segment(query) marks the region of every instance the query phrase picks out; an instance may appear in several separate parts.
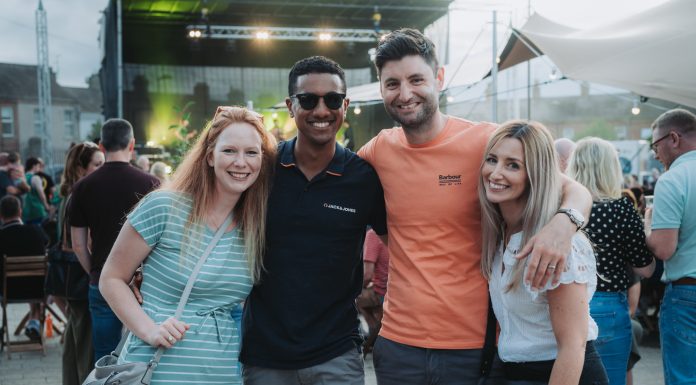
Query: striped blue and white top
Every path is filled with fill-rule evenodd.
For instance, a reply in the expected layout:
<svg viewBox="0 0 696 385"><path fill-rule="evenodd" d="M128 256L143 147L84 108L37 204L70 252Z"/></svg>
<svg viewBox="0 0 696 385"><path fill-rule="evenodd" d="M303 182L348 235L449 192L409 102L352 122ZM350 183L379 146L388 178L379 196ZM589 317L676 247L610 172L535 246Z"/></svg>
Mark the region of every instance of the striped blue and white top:
<svg viewBox="0 0 696 385"><path fill-rule="evenodd" d="M237 326L231 315L231 310L246 298L252 287L243 240L239 228L224 234L207 259L196 280L181 319L191 326L184 338L165 352L152 378L152 384L242 384L237 362L240 346L240 338ZM141 289L144 302L143 309L156 323L162 322L174 314L181 295L194 266L214 236L215 230L203 225L187 225L192 203L191 199L180 193L164 191L156 191L146 196L128 217L130 223L152 249L144 264L144 278ZM139 361L148 362L156 350L135 336L131 335L121 356L122 361L132 362Z"/></svg>

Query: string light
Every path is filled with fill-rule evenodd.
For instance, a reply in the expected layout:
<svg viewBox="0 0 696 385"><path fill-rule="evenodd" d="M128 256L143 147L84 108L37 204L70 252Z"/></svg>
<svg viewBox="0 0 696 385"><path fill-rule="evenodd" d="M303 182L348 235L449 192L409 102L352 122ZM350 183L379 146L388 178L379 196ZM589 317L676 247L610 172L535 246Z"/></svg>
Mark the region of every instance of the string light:
<svg viewBox="0 0 696 385"><path fill-rule="evenodd" d="M633 102L633 106L631 109L631 113L634 115L636 115L640 114L641 111L638 104L639 103L637 99L636 98Z"/></svg>

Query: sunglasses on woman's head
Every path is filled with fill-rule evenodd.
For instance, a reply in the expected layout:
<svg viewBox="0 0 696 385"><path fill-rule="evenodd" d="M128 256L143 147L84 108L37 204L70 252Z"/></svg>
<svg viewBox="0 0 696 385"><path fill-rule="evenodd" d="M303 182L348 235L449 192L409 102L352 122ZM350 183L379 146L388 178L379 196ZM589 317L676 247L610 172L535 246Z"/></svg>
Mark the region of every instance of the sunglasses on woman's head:
<svg viewBox="0 0 696 385"><path fill-rule="evenodd" d="M330 92L322 96L311 93L303 93L291 95L290 97L297 99L301 107L306 110L311 110L315 108L318 104L320 98L323 98L325 104L329 109L336 110L340 109L347 94L332 92Z"/></svg>
<svg viewBox="0 0 696 385"><path fill-rule="evenodd" d="M226 111L244 110L256 118L261 120L262 122L263 120L263 115L251 110L244 109L243 107L233 106L218 106L214 115L213 120L215 120L215 119L219 113Z"/></svg>

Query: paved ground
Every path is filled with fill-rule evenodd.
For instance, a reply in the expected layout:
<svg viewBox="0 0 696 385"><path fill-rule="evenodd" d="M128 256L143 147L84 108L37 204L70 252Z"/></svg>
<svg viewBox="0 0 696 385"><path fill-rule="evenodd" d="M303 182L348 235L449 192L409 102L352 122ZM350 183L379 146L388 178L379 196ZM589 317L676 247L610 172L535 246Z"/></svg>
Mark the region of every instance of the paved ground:
<svg viewBox="0 0 696 385"><path fill-rule="evenodd" d="M23 385L32 384L41 385L45 384L56 385L61 385L61 347L58 336L47 341L47 352L45 356L38 352L15 353L9 361L5 351L0 358L0 385ZM642 360L636 364L634 371L634 385L658 385L663 383L661 356L655 336L647 336L644 346L641 346ZM14 328L26 311L28 305L10 305L8 310L10 329ZM365 362L366 374L366 385L376 385L371 356Z"/></svg>

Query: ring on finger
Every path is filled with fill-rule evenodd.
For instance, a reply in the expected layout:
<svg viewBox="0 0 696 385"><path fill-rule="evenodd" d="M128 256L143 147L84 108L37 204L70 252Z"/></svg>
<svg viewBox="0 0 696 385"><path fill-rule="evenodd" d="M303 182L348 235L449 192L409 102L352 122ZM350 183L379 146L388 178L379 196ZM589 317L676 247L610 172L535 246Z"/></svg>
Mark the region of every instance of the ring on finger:
<svg viewBox="0 0 696 385"><path fill-rule="evenodd" d="M167 339L169 342L173 344L176 340L173 336L169 336Z"/></svg>
<svg viewBox="0 0 696 385"><path fill-rule="evenodd" d="M547 268L549 270L555 270L556 268L556 266L554 265L548 265Z"/></svg>

